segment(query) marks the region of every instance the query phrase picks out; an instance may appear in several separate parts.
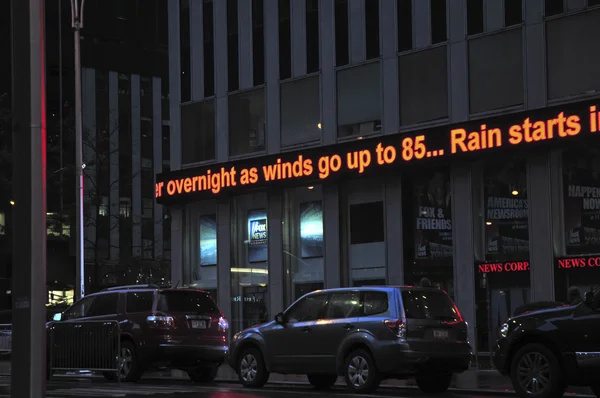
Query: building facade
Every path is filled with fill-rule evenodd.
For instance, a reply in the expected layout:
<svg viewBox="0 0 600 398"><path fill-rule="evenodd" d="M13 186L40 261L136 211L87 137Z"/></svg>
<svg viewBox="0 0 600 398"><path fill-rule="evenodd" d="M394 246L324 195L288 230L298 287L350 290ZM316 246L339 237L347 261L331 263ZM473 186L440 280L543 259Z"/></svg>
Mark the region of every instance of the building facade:
<svg viewBox="0 0 600 398"><path fill-rule="evenodd" d="M600 231L598 158L600 143L594 136L600 125L600 79L594 69L599 55L592 49L600 36L597 0L455 0L242 0L212 1L169 1L169 72L171 129L170 172L156 176L156 202L169 206L172 219L172 280L212 291L232 325L232 332L272 317L303 294L314 289L375 284L416 284L424 276L453 296L469 326L471 340L481 356L488 354L497 329L516 307L530 301L566 299L567 287L575 285L583 292L600 282Z"/></svg>

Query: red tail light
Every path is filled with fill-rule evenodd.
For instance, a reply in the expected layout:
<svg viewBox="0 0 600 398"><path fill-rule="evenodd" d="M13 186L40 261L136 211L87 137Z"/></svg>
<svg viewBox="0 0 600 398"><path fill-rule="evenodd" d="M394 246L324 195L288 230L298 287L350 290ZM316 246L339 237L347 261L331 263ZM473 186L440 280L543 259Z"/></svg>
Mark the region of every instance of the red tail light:
<svg viewBox="0 0 600 398"><path fill-rule="evenodd" d="M384 322L388 329L398 337L402 339L406 339L406 323L404 319L396 319L394 320L385 320Z"/></svg>
<svg viewBox="0 0 600 398"><path fill-rule="evenodd" d="M174 318L170 316L156 316L152 315L147 317L147 321L148 325L152 328L167 330L169 329L173 329L175 326Z"/></svg>
<svg viewBox="0 0 600 398"><path fill-rule="evenodd" d="M460 313L459 309L455 304L454 308L458 318L460 322L464 322L464 318L463 318L461 313Z"/></svg>

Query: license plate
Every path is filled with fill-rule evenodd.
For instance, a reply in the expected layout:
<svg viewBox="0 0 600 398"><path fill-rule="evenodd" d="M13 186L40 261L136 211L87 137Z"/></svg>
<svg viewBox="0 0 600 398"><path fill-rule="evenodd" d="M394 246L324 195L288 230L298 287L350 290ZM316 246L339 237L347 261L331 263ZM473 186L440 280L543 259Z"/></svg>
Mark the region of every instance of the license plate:
<svg viewBox="0 0 600 398"><path fill-rule="evenodd" d="M206 329L206 321L204 320L192 320L191 323L192 328L197 329Z"/></svg>
<svg viewBox="0 0 600 398"><path fill-rule="evenodd" d="M433 337L436 339L441 339L448 340L449 336L448 330L433 330Z"/></svg>

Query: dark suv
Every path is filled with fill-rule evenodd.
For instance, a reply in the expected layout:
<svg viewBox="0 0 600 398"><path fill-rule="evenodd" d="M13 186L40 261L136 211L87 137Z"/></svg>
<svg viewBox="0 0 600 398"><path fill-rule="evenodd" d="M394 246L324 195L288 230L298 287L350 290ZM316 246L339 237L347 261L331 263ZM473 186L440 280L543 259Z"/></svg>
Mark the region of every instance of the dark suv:
<svg viewBox="0 0 600 398"><path fill-rule="evenodd" d="M267 381L270 373L295 374L306 374L310 383L317 388L327 388L333 385L339 376L344 376L348 387L357 392L370 392L376 389L383 378L406 378L415 376L419 387L427 393L442 393L448 389L453 374L467 370L471 359L471 348L467 340L467 328L455 304L444 291L437 289L406 287L371 287L345 288L316 291L303 296L271 322L241 331L234 336L230 348L230 365L235 369L242 384L248 387L262 387Z"/></svg>
<svg viewBox="0 0 600 398"><path fill-rule="evenodd" d="M510 376L515 390L520 397L550 398L563 396L567 385L582 386L590 386L598 398L600 395L600 289L596 289L589 301L575 305L558 305L554 308L528 312L509 319L499 330L500 337L495 348L494 364L502 374Z"/></svg>
<svg viewBox="0 0 600 398"><path fill-rule="evenodd" d="M228 354L228 323L211 296L206 292L194 289L161 287L150 285L134 285L107 289L98 293L87 295L62 313L54 315L54 322L66 322L92 320L115 320L119 322L121 330L121 352L123 364L120 375L122 381L138 381L145 371L153 366L174 368L186 371L193 381L204 382L213 380L219 367ZM115 378L115 374L105 373L106 378Z"/></svg>

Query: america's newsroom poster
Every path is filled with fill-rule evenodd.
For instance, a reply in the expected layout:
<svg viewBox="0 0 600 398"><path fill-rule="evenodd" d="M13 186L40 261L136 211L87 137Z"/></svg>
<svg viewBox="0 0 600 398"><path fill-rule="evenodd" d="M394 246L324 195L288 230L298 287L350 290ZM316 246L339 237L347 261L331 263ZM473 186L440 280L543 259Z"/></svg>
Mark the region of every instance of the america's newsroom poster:
<svg viewBox="0 0 600 398"><path fill-rule="evenodd" d="M323 257L323 216L322 201L316 201L314 202L306 202L300 204L300 229L301 251L301 258L312 258Z"/></svg>
<svg viewBox="0 0 600 398"><path fill-rule="evenodd" d="M259 210L253 210L248 212L248 263L266 262L268 258L268 242L267 219L267 215L266 210L263 209Z"/></svg>
<svg viewBox="0 0 600 398"><path fill-rule="evenodd" d="M564 218L567 253L572 254L595 252L600 248L600 149L589 149L583 152L570 150L565 152L563 157L564 183Z"/></svg>
<svg viewBox="0 0 600 398"><path fill-rule="evenodd" d="M452 230L451 207L451 194L449 172L430 172L422 175L414 185L415 193L415 259L420 260L427 260L452 258Z"/></svg>
<svg viewBox="0 0 600 398"><path fill-rule="evenodd" d="M508 162L486 166L484 180L485 222L486 254L491 255L503 255L528 252L529 248L528 227L528 202L526 188L527 184L526 177L526 169L523 163Z"/></svg>
<svg viewBox="0 0 600 398"><path fill-rule="evenodd" d="M205 215L200 217L199 223L200 229L200 266L212 266L217 264L217 239L216 232L217 234L216 215Z"/></svg>

